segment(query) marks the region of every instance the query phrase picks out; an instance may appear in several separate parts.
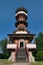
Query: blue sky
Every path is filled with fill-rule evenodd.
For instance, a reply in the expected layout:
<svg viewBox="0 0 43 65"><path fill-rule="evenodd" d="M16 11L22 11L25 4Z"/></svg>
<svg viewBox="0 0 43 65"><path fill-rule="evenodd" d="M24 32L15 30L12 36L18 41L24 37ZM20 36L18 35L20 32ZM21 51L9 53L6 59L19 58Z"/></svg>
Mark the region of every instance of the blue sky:
<svg viewBox="0 0 43 65"><path fill-rule="evenodd" d="M28 25L27 30L31 31L29 32L31 33L35 33L36 35L40 32L43 32L43 0L0 0L0 40L5 38L6 36L7 38L7 34L9 34L13 32L15 29L16 31L16 28L14 24L16 22L15 15L15 10L19 7L25 7L28 11L28 21L27 19Z"/></svg>

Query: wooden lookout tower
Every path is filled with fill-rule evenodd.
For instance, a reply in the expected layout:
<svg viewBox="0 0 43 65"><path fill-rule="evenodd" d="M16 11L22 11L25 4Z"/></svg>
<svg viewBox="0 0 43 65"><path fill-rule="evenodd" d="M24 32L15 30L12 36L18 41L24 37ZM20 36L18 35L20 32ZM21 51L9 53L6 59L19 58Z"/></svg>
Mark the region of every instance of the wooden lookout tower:
<svg viewBox="0 0 43 65"><path fill-rule="evenodd" d="M28 12L27 11L24 7L21 7L16 10L16 15L15 13L16 21L18 22L15 22L15 26L18 28L12 33L14 34L8 34L8 38L7 49L10 49L11 50L11 54L8 60L10 61L10 60L14 62L21 61L23 61L34 62L35 60L34 56L32 55L32 51L36 49L35 36L35 34L30 34L30 32L25 28L28 26L28 22L26 21L28 16ZM32 40L34 40L34 43L32 43Z"/></svg>

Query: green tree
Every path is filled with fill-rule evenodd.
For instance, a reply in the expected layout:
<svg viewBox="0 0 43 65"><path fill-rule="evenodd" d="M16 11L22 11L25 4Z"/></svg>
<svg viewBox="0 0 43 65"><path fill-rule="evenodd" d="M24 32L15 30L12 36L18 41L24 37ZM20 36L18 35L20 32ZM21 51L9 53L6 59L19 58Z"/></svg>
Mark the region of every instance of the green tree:
<svg viewBox="0 0 43 65"><path fill-rule="evenodd" d="M41 31L36 38L36 42L37 48L37 53L35 55L37 59L37 60L42 61L43 61L43 33Z"/></svg>
<svg viewBox="0 0 43 65"><path fill-rule="evenodd" d="M5 59L9 57L11 52L11 51L7 49L7 39L6 38L2 40L1 43L3 52L2 57L3 55L3 59Z"/></svg>
<svg viewBox="0 0 43 65"><path fill-rule="evenodd" d="M37 55L37 60L39 61L43 61L43 51L38 51L36 57Z"/></svg>

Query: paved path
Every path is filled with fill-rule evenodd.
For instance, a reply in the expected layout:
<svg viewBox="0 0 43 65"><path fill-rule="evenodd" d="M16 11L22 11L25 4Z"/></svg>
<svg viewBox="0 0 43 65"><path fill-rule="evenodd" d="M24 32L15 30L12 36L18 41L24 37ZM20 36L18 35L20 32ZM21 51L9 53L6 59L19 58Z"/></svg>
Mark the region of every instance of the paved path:
<svg viewBox="0 0 43 65"><path fill-rule="evenodd" d="M25 63L19 62L21 63L13 63L13 65L30 65L32 64L28 63L23 62Z"/></svg>

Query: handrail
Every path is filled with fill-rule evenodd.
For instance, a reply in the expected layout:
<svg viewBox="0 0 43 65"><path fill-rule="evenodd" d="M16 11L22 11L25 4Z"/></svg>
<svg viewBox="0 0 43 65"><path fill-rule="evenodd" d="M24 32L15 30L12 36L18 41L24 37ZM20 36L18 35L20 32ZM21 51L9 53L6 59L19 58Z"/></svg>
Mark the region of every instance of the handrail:
<svg viewBox="0 0 43 65"><path fill-rule="evenodd" d="M27 47L25 46L26 51L28 60L29 62L29 56Z"/></svg>

